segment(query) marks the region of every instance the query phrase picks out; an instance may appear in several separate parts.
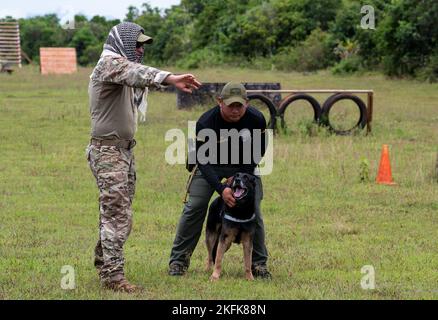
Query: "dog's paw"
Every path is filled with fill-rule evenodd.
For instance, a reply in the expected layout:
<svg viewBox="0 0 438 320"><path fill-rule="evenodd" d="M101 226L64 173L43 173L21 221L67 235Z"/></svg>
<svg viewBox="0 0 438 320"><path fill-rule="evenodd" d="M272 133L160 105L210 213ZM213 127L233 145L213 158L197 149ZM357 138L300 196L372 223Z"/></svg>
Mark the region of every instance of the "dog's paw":
<svg viewBox="0 0 438 320"><path fill-rule="evenodd" d="M210 276L210 282L215 282L219 280L219 275L213 274Z"/></svg>
<svg viewBox="0 0 438 320"><path fill-rule="evenodd" d="M253 275L251 274L247 274L246 276L246 280L251 281L255 280L254 279Z"/></svg>

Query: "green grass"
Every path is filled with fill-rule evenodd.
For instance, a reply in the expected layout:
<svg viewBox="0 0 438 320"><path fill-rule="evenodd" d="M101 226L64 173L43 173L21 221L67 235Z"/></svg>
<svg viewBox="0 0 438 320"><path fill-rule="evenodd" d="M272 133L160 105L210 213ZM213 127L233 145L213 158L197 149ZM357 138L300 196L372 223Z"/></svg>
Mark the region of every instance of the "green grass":
<svg viewBox="0 0 438 320"><path fill-rule="evenodd" d="M168 144L164 140L165 132L173 127L187 130L187 121L197 119L204 109L178 112L174 94L150 93L147 124L140 126L136 136L138 144L135 150L138 174L137 194L134 203L134 229L126 245L126 272L129 279L147 288L143 294L132 296L102 291L93 265L93 250L98 234L98 216L97 189L85 158L85 148L88 142L90 126L87 91L89 69L81 69L74 76L40 76L36 69L23 68L12 75L0 74L0 299L284 299L438 299L438 293L438 215L438 186L434 177L438 132L438 86L403 80L389 80L379 75L336 77L326 73L308 75L228 69L194 70L201 81L280 81L283 88L375 89L375 112L372 136L361 134L348 137L331 136L320 130L309 136L306 130L292 130L276 137L274 147L274 172L264 178L264 200L262 204L273 281L244 281L241 247L234 245L225 256L223 279L212 285L203 269L206 252L203 235L194 254L188 275L182 278L173 278L166 275L169 254L181 210L187 173L184 166L169 166L163 159ZM382 144L389 144L396 187L379 186L374 183ZM76 290L66 291L60 288L62 265L72 265L76 272ZM376 290L361 290L361 267L372 264L376 271ZM360 182L364 159L369 162L370 182ZM288 116L293 120L293 109Z"/></svg>

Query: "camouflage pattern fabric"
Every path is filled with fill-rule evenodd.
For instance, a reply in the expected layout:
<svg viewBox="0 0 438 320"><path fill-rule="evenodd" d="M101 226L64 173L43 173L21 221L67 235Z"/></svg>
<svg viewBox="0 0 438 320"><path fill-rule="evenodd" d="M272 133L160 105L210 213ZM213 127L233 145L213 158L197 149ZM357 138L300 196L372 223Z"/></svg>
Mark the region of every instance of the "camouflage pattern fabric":
<svg viewBox="0 0 438 320"><path fill-rule="evenodd" d="M117 57L108 55L101 58L94 69L90 79L95 81L108 82L120 84L135 88L143 88L153 86L161 88L161 84L167 76L171 74L171 73L137 63L131 62L123 57Z"/></svg>
<svg viewBox="0 0 438 320"><path fill-rule="evenodd" d="M126 58L108 55L102 57L97 64L91 76L89 89L90 103L90 110L92 117L92 137L106 137L111 135L115 135L121 139L129 140L133 139L137 124L138 108L145 104L146 97L142 97L143 88L150 86L161 87L161 84L170 73L129 61Z"/></svg>
<svg viewBox="0 0 438 320"><path fill-rule="evenodd" d="M99 272L102 281L118 281L124 277L124 264L123 247L131 231L132 225L132 211L131 207L135 191L135 185L136 177L134 156L132 150L122 149L112 146L99 146L89 145L87 149L87 158L92 172L96 180L99 191L99 205L100 211L99 238L95 250L95 265Z"/></svg>

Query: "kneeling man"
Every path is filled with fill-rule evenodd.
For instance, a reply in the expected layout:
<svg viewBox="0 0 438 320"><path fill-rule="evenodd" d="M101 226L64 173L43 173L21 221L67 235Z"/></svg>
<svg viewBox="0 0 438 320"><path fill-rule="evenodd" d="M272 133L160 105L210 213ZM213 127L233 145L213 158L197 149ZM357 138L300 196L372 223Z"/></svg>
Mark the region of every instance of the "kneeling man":
<svg viewBox="0 0 438 320"><path fill-rule="evenodd" d="M249 105L246 91L243 85L239 83L228 83L223 89L217 100L219 105L204 113L196 123L196 164L188 191L189 197L184 206L171 252L169 267L169 275L180 276L185 274L189 266L191 256L198 242L210 200L215 190L229 207L233 207L236 202L231 189L223 179L229 179L239 172L254 174L258 164L265 153L266 145L266 121L262 113ZM256 181L255 204L256 224L253 247L252 262L252 272L255 278L270 279L271 275L267 268L268 253L265 244L264 224L260 210L260 205L263 195L261 176L257 176ZM205 133L215 133L215 150L210 150L207 145L212 146L211 136ZM203 160L201 159L202 151L208 150ZM233 139L233 133L238 133L238 139ZM251 148L246 147L249 140Z"/></svg>

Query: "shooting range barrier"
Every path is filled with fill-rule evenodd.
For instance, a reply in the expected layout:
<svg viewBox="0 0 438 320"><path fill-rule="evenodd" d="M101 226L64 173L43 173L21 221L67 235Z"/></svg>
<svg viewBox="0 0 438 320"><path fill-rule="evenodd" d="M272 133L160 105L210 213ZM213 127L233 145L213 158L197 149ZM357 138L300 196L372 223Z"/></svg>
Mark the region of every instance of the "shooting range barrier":
<svg viewBox="0 0 438 320"><path fill-rule="evenodd" d="M203 83L201 87L197 90L190 94L177 90L177 106L179 109L188 108L192 107L196 105L212 105L216 104L215 98L219 95L226 83ZM275 103L279 103L281 99L281 94L276 92L281 89L280 83L243 83L243 84L247 90L260 90L265 93L267 98ZM174 87L169 87L165 92L174 92Z"/></svg>
<svg viewBox="0 0 438 320"><path fill-rule="evenodd" d="M307 101L313 109L315 123L326 126L333 132L339 135L346 135L351 134L354 130L366 128L368 134L372 129L371 125L373 113L373 90L248 90L248 96L250 100L261 100L267 107L270 110L271 116L268 127L272 129L276 129L276 117L280 117L281 125L283 129L286 125L284 118L284 114L287 108L295 102L301 100ZM356 125L351 128L344 130L335 129L330 122L330 111L335 104L342 100L349 100L353 101L359 110L360 115ZM333 93L323 104L322 107L318 101L308 93L322 94L323 93ZM269 98L267 94L280 94L287 93L288 95L278 103ZM362 99L355 94L367 94L367 103L364 103ZM276 113L271 112L274 109Z"/></svg>
<svg viewBox="0 0 438 320"><path fill-rule="evenodd" d="M76 48L46 48L40 47L40 66L41 74L45 75L50 74L69 74L77 72L77 67Z"/></svg>
<svg viewBox="0 0 438 320"><path fill-rule="evenodd" d="M0 72L4 72L13 73L13 66L17 66L21 68L21 56L20 37L19 26L17 21L0 21Z"/></svg>

